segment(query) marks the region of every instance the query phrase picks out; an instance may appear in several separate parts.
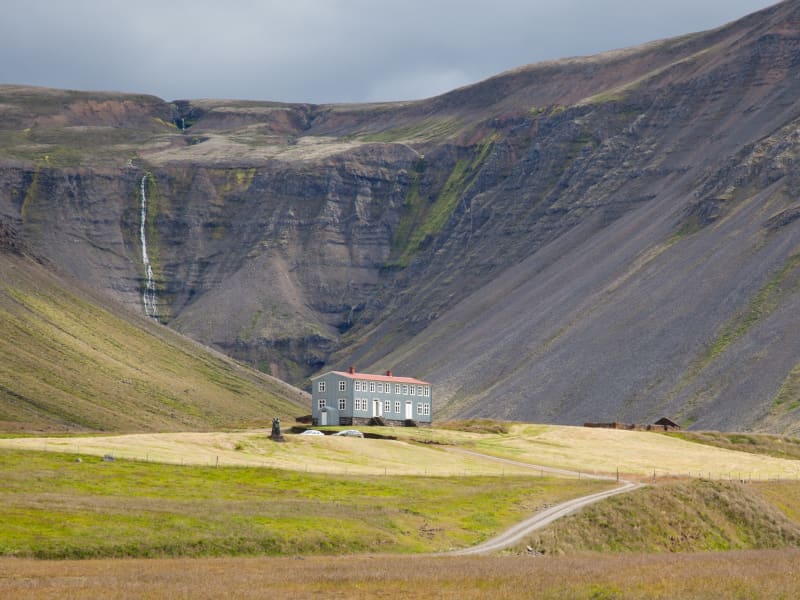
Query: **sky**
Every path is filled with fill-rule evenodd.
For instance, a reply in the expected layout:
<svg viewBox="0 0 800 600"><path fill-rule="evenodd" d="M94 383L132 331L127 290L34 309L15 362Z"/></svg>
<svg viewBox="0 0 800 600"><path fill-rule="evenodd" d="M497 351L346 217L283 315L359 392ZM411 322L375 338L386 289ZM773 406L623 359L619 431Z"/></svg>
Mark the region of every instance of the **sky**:
<svg viewBox="0 0 800 600"><path fill-rule="evenodd" d="M713 28L775 3L771 0L315 0L0 0L0 83L155 94L166 100L210 98L227 98L319 103L420 99L433 96L525 64L616 49L663 38Z"/></svg>

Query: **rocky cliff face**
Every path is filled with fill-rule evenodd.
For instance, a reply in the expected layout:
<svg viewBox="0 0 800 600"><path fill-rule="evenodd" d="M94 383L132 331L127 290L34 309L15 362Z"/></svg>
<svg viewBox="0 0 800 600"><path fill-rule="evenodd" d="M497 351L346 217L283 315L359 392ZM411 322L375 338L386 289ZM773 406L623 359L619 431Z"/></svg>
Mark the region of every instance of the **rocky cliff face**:
<svg viewBox="0 0 800 600"><path fill-rule="evenodd" d="M791 0L720 29L605 55L525 67L430 100L392 104L324 106L215 101L166 103L150 98L10 88L1 89L0 213L34 252L141 311L140 181L146 177L148 250L157 281L160 318L164 323L294 383L329 365L392 368L434 381L441 413L580 423L585 420L645 420L668 414L696 426L795 430L800 402L800 359L793 331L800 247L797 162L800 138L800 3Z"/></svg>

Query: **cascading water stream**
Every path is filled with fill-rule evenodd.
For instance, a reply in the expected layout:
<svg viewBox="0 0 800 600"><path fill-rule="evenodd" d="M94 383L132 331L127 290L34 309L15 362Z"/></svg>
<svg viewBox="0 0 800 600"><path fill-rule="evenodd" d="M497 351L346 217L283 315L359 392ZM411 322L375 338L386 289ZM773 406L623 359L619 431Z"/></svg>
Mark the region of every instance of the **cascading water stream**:
<svg viewBox="0 0 800 600"><path fill-rule="evenodd" d="M142 259L146 275L145 286L143 292L143 301L144 311L146 315L157 320L157 306L156 291L152 269L147 252L146 235L147 204L146 185L147 175L144 175L141 180L140 187L141 202L140 219L140 236Z"/></svg>

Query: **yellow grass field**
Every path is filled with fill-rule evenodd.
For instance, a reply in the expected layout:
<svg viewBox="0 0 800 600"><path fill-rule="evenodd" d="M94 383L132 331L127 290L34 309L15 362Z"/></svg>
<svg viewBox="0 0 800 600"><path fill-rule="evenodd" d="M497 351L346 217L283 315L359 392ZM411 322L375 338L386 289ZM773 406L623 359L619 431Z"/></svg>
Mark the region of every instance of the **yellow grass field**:
<svg viewBox="0 0 800 600"><path fill-rule="evenodd" d="M800 475L800 461L746 453L699 444L655 433L561 426L513 424L508 433L490 434L431 429L371 429L398 436L397 441L324 436L302 436L286 434L287 443L274 443L267 439L268 429L237 432L139 434L103 436L0 439L0 447L66 452L182 464L233 466L263 466L313 472L362 474L447 475L500 475L504 473L530 473L531 469L514 463L493 461L458 451L469 450L522 463L577 471L588 474L620 475L642 479L670 476L710 477L716 479L797 479Z"/></svg>
<svg viewBox="0 0 800 600"><path fill-rule="evenodd" d="M655 433L593 428L519 424L512 426L508 435L483 436L475 445L475 449L485 453L525 462L592 473L614 474L617 469L626 476L651 478L655 470L657 477L676 476L710 477L716 479L796 479L800 477L800 461L746 453L689 442L676 438Z"/></svg>
<svg viewBox="0 0 800 600"><path fill-rule="evenodd" d="M322 473L362 475L432 475L436 476L475 475L529 474L533 471L521 465L503 464L476 456L449 452L445 446L415 444L403 441L351 438L347 437L286 435L286 443L275 443L268 439L269 429L244 432L136 434L107 436L0 439L0 448L41 450L98 456L109 455L119 458L188 465L257 466Z"/></svg>

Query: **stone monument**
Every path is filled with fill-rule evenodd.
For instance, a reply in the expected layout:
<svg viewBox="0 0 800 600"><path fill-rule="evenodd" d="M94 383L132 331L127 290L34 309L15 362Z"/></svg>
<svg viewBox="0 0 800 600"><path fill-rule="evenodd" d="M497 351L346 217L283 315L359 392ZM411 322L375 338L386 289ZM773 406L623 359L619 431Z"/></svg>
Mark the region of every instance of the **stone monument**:
<svg viewBox="0 0 800 600"><path fill-rule="evenodd" d="M274 417L272 423L272 429L271 433L269 437L272 441L280 442L284 442L285 440L281 433L280 424L280 420L278 417Z"/></svg>

